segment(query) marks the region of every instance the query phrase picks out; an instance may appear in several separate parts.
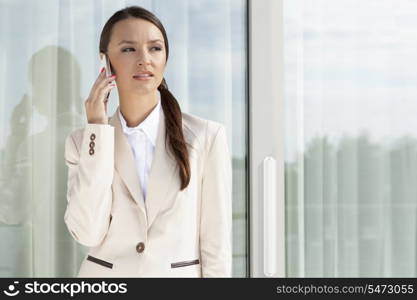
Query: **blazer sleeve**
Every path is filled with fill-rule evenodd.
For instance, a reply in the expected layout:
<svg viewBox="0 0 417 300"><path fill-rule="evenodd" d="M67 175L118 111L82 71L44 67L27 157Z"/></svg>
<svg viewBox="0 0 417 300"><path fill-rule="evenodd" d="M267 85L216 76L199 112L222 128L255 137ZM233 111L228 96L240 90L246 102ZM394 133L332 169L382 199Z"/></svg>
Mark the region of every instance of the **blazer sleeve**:
<svg viewBox="0 0 417 300"><path fill-rule="evenodd" d="M232 165L226 137L225 127L221 124L208 151L202 178L202 190L200 232L200 254L202 269L202 277L232 277Z"/></svg>
<svg viewBox="0 0 417 300"><path fill-rule="evenodd" d="M94 247L100 244L106 235L110 222L110 217L112 202L112 191L111 186L113 178L114 166L114 127L102 124L87 124L82 134L79 132L78 140L74 133L68 136L65 143L65 161L68 168L67 195L67 206L64 217L65 222L70 233L75 240L81 244L90 247Z"/></svg>

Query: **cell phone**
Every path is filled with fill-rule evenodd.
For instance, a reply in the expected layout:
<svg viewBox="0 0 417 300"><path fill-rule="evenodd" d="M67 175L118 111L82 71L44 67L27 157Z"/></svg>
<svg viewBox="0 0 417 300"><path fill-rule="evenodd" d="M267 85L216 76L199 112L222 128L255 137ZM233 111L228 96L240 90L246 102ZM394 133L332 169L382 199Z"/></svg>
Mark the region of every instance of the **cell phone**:
<svg viewBox="0 0 417 300"><path fill-rule="evenodd" d="M101 53L101 66L105 68L106 76L107 77L111 76L112 74L109 59L107 55L103 53ZM109 91L105 99L108 99L110 94L110 92ZM114 83L115 84L116 84L115 80Z"/></svg>
<svg viewBox="0 0 417 300"><path fill-rule="evenodd" d="M101 66L105 68L106 73L106 77L110 76L112 75L110 65L109 59L107 55L103 53L101 53Z"/></svg>

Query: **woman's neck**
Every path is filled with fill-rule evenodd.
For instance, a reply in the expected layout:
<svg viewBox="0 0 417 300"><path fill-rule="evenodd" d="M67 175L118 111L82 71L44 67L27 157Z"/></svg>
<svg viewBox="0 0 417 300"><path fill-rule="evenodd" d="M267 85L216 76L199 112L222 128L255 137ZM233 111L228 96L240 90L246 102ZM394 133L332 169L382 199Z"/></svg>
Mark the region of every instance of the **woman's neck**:
<svg viewBox="0 0 417 300"><path fill-rule="evenodd" d="M151 112L157 104L158 98L157 91L148 94L140 95L135 94L125 95L119 95L120 111L124 118L126 122L128 127L135 127L139 125Z"/></svg>

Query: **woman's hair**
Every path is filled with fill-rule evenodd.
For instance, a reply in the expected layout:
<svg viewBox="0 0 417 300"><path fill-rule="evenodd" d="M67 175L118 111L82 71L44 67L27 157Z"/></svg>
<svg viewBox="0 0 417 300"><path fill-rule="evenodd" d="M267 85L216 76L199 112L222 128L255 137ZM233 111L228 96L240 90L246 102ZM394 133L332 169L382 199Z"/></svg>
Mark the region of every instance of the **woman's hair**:
<svg viewBox="0 0 417 300"><path fill-rule="evenodd" d="M161 104L165 117L165 125L166 129L165 142L168 140L170 148L179 167L179 174L181 182L180 190L186 189L190 181L191 173L189 162L189 154L182 130L182 113L178 102L168 89L168 86L164 77L158 88L161 95ZM108 46L111 36L113 26L119 21L131 18L139 18L150 22L156 26L161 32L163 34L166 52L166 61L168 60L169 50L168 40L165 29L159 19L151 12L139 6L129 6L114 13L105 24L101 33L99 48L100 52L107 54Z"/></svg>

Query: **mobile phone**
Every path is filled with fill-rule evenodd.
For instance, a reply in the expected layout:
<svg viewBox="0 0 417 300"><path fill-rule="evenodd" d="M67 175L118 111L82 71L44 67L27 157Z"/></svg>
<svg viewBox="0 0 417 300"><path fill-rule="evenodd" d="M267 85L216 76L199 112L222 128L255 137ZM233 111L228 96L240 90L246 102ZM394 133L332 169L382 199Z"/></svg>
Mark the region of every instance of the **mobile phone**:
<svg viewBox="0 0 417 300"><path fill-rule="evenodd" d="M106 76L107 77L111 76L112 75L111 70L109 59L107 55L103 53L101 53L101 66L105 68ZM105 99L108 99L110 94L110 92L109 91ZM116 84L116 82L113 83Z"/></svg>
<svg viewBox="0 0 417 300"><path fill-rule="evenodd" d="M106 73L106 77L110 76L112 75L110 66L109 59L107 55L103 53L101 53L101 66L105 68Z"/></svg>

